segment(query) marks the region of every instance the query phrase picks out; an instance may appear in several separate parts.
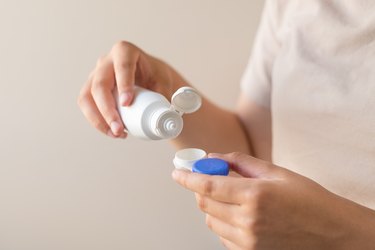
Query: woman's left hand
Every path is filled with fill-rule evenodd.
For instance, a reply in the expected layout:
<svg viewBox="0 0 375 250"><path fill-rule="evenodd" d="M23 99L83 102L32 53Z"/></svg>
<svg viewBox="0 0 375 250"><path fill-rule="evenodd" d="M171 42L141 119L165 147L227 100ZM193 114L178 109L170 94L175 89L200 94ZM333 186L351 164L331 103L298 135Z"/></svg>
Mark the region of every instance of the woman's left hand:
<svg viewBox="0 0 375 250"><path fill-rule="evenodd" d="M196 197L199 208L206 214L206 222L209 228L220 237L223 244L229 249L305 249L321 249L373 249L375 230L375 218L374 211L333 194L312 180L285 169L272 164L241 153L233 153L224 155L214 154L209 156L223 159L230 163L231 169L242 176L212 176L177 170L173 171L173 178L184 187L196 193Z"/></svg>

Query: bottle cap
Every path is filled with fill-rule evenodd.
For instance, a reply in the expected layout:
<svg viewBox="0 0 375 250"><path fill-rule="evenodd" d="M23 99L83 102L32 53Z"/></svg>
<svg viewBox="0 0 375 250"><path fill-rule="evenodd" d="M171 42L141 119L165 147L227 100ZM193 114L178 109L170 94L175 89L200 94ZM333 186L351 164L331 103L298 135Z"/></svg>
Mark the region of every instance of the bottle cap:
<svg viewBox="0 0 375 250"><path fill-rule="evenodd" d="M196 90L190 87L181 87L174 93L171 99L171 103L174 108L178 111L182 113L192 113L196 111L201 107L202 101L201 97L197 92Z"/></svg>
<svg viewBox="0 0 375 250"><path fill-rule="evenodd" d="M222 175L227 176L229 173L229 164L225 161L221 159L215 158L205 158L207 159L202 159L195 162L193 166L192 171L198 173L212 175Z"/></svg>
<svg viewBox="0 0 375 250"><path fill-rule="evenodd" d="M181 150L177 151L173 160L174 166L178 169L184 169L189 170L191 171L193 166L196 161L203 159L206 157L206 153L204 150L195 148L188 148Z"/></svg>

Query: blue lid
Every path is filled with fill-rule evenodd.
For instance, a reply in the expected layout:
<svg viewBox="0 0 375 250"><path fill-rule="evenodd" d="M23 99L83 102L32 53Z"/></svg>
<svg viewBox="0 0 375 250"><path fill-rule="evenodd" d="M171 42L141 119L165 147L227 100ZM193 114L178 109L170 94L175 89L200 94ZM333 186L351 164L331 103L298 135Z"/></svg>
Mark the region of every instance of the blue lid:
<svg viewBox="0 0 375 250"><path fill-rule="evenodd" d="M207 158L196 161L193 166L192 171L198 173L212 175L224 175L224 176L228 175L229 171L229 164L225 161L221 159L215 158Z"/></svg>

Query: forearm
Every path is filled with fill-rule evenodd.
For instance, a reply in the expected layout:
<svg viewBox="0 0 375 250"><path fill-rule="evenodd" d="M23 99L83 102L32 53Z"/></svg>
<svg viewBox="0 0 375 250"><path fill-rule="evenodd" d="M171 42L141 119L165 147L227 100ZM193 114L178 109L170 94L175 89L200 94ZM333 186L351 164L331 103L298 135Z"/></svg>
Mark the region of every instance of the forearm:
<svg viewBox="0 0 375 250"><path fill-rule="evenodd" d="M356 249L361 249L365 250L369 249L375 249L375 211L343 198L339 196L339 201L341 205L337 207L337 211L345 222L343 226L345 233L340 241L341 243L337 249L349 249L347 250Z"/></svg>
<svg viewBox="0 0 375 250"><path fill-rule="evenodd" d="M203 149L207 152L229 152L238 151L250 154L251 147L249 142L247 133L237 115L233 112L219 107L211 102L206 98L202 96L202 106L198 111L192 114L188 114L184 115L184 128L181 134L176 139L172 140L172 143L175 147L180 148L195 147ZM190 85L182 76L173 69L167 65L168 79L163 80L170 82L171 90L171 94L180 87Z"/></svg>
<svg viewBox="0 0 375 250"><path fill-rule="evenodd" d="M184 128L180 136L173 141L174 146L178 148L197 147L203 149L207 152L215 152L224 153L236 151L243 152L250 155L250 147L248 137L238 117L232 112L223 109L213 104L204 97L201 109L193 114L184 116Z"/></svg>

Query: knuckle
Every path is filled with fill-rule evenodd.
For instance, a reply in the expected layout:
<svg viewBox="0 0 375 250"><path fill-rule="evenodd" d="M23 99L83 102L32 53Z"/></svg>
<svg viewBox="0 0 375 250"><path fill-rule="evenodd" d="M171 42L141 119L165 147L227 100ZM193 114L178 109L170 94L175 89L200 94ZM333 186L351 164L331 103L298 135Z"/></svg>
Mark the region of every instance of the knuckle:
<svg viewBox="0 0 375 250"><path fill-rule="evenodd" d="M258 186L254 187L252 191L253 195L253 201L255 204L259 204L259 202L261 202L263 198L264 194L264 192L262 188Z"/></svg>
<svg viewBox="0 0 375 250"><path fill-rule="evenodd" d="M109 105L105 103L98 105L98 106L101 113L105 121L109 124L113 121L117 120L116 113L116 111Z"/></svg>
<svg viewBox="0 0 375 250"><path fill-rule="evenodd" d="M232 158L236 158L235 159L240 157L244 154L240 152L232 152L231 154L230 152L230 157Z"/></svg>
<svg viewBox="0 0 375 250"><path fill-rule="evenodd" d="M136 47L131 43L127 41L122 40L117 42L116 42L113 47L113 51L122 50Z"/></svg>
<svg viewBox="0 0 375 250"><path fill-rule="evenodd" d="M76 100L77 103L79 107L83 108L84 106L88 104L91 96L90 89L86 87L83 87L80 92Z"/></svg>
<svg viewBox="0 0 375 250"><path fill-rule="evenodd" d="M271 167L276 175L281 179L288 179L290 177L291 173L290 171L286 169L281 167L276 167L276 169L274 165L271 166Z"/></svg>
<svg viewBox="0 0 375 250"><path fill-rule="evenodd" d="M78 105L78 106L82 107L84 104L85 102L86 104L87 97L87 93L82 91L78 96L76 101Z"/></svg>
<svg viewBox="0 0 375 250"><path fill-rule="evenodd" d="M212 179L209 179L203 183L203 194L209 196L213 193L214 189L214 181L213 183Z"/></svg>
<svg viewBox="0 0 375 250"><path fill-rule="evenodd" d="M118 63L118 67L122 69L130 69L135 67L135 65L136 67L135 62L130 61L126 60L124 60Z"/></svg>
<svg viewBox="0 0 375 250"><path fill-rule="evenodd" d="M259 249L258 246L257 239L255 237L251 236L246 236L248 237L244 238L244 243L243 241L245 248L245 249L249 249L254 250Z"/></svg>
<svg viewBox="0 0 375 250"><path fill-rule="evenodd" d="M204 212L208 211L207 210L207 199L202 196L198 196L197 199L197 204L200 210Z"/></svg>
<svg viewBox="0 0 375 250"><path fill-rule="evenodd" d="M246 204L252 204L256 206L257 206L264 204L269 198L270 200L270 194L269 189L266 183L264 183L258 182L260 183L256 183L244 191L243 197Z"/></svg>
<svg viewBox="0 0 375 250"><path fill-rule="evenodd" d="M240 224L241 226L245 231L246 232L250 232L254 231L256 224L255 220L250 217L246 216L248 217L242 219Z"/></svg>
<svg viewBox="0 0 375 250"><path fill-rule="evenodd" d="M247 160L249 157L249 155L247 155L241 152L232 152L230 156L231 158L236 160L238 164L247 164Z"/></svg>
<svg viewBox="0 0 375 250"><path fill-rule="evenodd" d="M275 169L275 168L274 164L270 163L271 162L262 161L262 163L264 167L265 168L269 170Z"/></svg>
<svg viewBox="0 0 375 250"><path fill-rule="evenodd" d="M95 78L92 84L91 89L92 94L96 93L97 92L103 92L105 88L105 83L104 79L100 78L101 77L96 77L96 80Z"/></svg>
<svg viewBox="0 0 375 250"><path fill-rule="evenodd" d="M96 64L98 66L99 66L103 64L106 59L106 56L101 56L97 59Z"/></svg>
<svg viewBox="0 0 375 250"><path fill-rule="evenodd" d="M100 131L103 131L101 132L106 133L109 129L109 127L99 119L95 119L91 121L93 122L92 123L93 127Z"/></svg>
<svg viewBox="0 0 375 250"><path fill-rule="evenodd" d="M242 245L244 248L245 249L249 249L254 250L259 249L259 236L257 235L252 231L248 231L242 230L242 233L241 231L240 236L242 240Z"/></svg>
<svg viewBox="0 0 375 250"><path fill-rule="evenodd" d="M268 184L262 183L258 183L258 185L255 185L254 188L254 197L255 203L259 205L263 205L266 201L270 199L270 194L269 189L267 185Z"/></svg>
<svg viewBox="0 0 375 250"><path fill-rule="evenodd" d="M252 218L254 217L253 213L254 215L254 210L252 206L251 207L251 203L249 204L245 204L240 208L242 208L242 212L243 216L245 216L247 218ZM244 221L239 221L242 222ZM238 223L241 224L243 223ZM241 219L240 217L239 219Z"/></svg>
<svg viewBox="0 0 375 250"><path fill-rule="evenodd" d="M206 215L205 222L208 228L212 230L213 228L212 220L210 216L208 215Z"/></svg>
<svg viewBox="0 0 375 250"><path fill-rule="evenodd" d="M225 238L220 237L219 239L221 243L224 247L228 248L228 247L225 240L223 239Z"/></svg>
<svg viewBox="0 0 375 250"><path fill-rule="evenodd" d="M243 199L246 204L250 204L253 203L254 199L254 190L252 189L247 189L243 192L242 196L243 194Z"/></svg>

